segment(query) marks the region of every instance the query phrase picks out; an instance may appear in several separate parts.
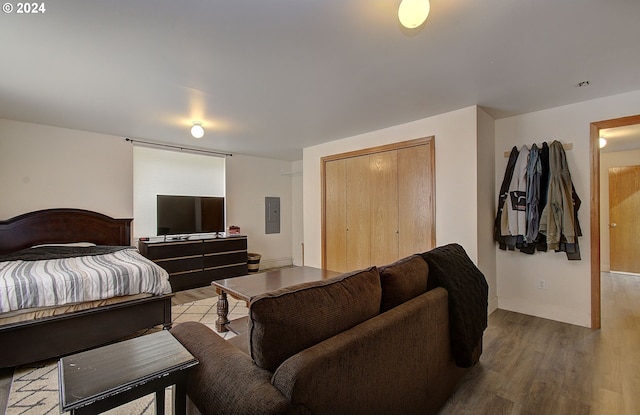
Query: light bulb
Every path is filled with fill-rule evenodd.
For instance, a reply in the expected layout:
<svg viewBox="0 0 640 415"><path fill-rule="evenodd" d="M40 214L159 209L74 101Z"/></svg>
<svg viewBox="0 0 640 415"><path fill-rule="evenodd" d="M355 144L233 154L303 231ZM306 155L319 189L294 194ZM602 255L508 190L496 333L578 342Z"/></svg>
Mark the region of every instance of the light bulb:
<svg viewBox="0 0 640 415"><path fill-rule="evenodd" d="M411 29L420 26L427 18L429 14L430 8L429 0L402 0L398 9L398 17L401 24L405 27Z"/></svg>
<svg viewBox="0 0 640 415"><path fill-rule="evenodd" d="M196 122L194 122L192 127L191 129L191 133L194 138L202 138L204 134L204 129L201 124L202 123Z"/></svg>
<svg viewBox="0 0 640 415"><path fill-rule="evenodd" d="M604 137L600 137L599 140L599 148L602 148L606 146L607 142L607 141Z"/></svg>

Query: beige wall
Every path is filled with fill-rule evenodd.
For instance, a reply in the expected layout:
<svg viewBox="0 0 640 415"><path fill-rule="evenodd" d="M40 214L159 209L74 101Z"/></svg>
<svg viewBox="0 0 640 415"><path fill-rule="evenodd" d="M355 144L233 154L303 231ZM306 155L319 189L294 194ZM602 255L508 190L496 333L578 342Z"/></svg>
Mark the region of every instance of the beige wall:
<svg viewBox="0 0 640 415"><path fill-rule="evenodd" d="M0 192L2 199L0 206L0 220L38 209L65 207L89 209L117 218L134 218L134 201L133 146L120 137L9 120L0 119ZM243 233L249 235L249 249L263 254L262 265L273 266L291 263L294 256L301 262L300 246L302 223L302 204L301 175L283 174L292 172L292 162L234 155L226 160L227 223L240 225ZM280 234L266 235L264 228L264 196L280 196L282 206L282 226ZM297 230L298 245L292 250L293 228ZM294 189L296 196L296 213L292 212ZM143 229L138 229L144 237L148 232Z"/></svg>
<svg viewBox="0 0 640 415"><path fill-rule="evenodd" d="M7 219L26 212L48 208L81 208L96 211L117 218L133 218L132 146L120 137L9 120L0 119L0 192L2 199L0 206L0 219Z"/></svg>
<svg viewBox="0 0 640 415"><path fill-rule="evenodd" d="M476 154L477 138L477 107L473 106L444 114L311 147L304 149L304 197L304 228L305 264L312 266L321 266L321 193L320 160L324 156L423 137L435 136L436 174L436 238L438 246L453 242L461 244L476 263L478 262L478 211L477 206L478 182L477 177L478 171Z"/></svg>
<svg viewBox="0 0 640 415"><path fill-rule="evenodd" d="M610 271L610 256L609 219L609 182L608 169L612 167L629 166L640 165L640 150L629 151L606 153L601 153L600 158L600 226L601 271Z"/></svg>
<svg viewBox="0 0 640 415"><path fill-rule="evenodd" d="M292 162L292 169L289 174L291 178L292 184L292 235L293 265L303 265L304 238L303 217L304 219L303 200L303 176L302 172L303 168L303 164L302 160Z"/></svg>
<svg viewBox="0 0 640 415"><path fill-rule="evenodd" d="M589 156L590 136L590 123L598 121L631 115L640 114L640 91L633 92L498 120L495 123L495 151L496 173L495 189L499 189L507 162L503 154L514 146L530 145L556 139L564 143L573 143L573 149L567 152L567 159L576 190L582 202L579 214L583 235L579 240L582 261L568 261L565 254L552 252L528 255L517 252L502 251L496 248L498 296L499 308L584 326L590 326L591 318L590 257L590 160ZM545 278L548 288L544 290L537 289L537 281Z"/></svg>
<svg viewBox="0 0 640 415"><path fill-rule="evenodd" d="M489 284L489 312L492 312L498 308L497 291L496 258L493 239L493 227L497 202L497 194L494 190L495 172L495 124L494 119L482 109L478 107L477 120L477 130L478 134L477 145L477 181L478 193L477 198L478 236L478 267L482 270Z"/></svg>
<svg viewBox="0 0 640 415"><path fill-rule="evenodd" d="M292 170L292 162L238 155L226 159L227 223L240 226L242 233L248 235L248 251L262 254L260 268L267 268L292 264L292 236L293 222L292 179L293 175L289 174ZM281 232L277 234L265 234L265 199L267 197L280 197L281 211Z"/></svg>

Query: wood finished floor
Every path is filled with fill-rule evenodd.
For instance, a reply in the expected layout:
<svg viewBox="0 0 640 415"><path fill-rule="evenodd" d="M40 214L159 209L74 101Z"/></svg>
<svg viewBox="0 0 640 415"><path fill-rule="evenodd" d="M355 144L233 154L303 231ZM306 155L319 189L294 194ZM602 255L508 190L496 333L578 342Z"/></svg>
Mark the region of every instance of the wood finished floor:
<svg viewBox="0 0 640 415"><path fill-rule="evenodd" d="M484 351L479 364L468 373L439 415L484 414L640 414L640 277L602 273L602 330L594 330L502 310L492 313L489 319L489 326L484 335Z"/></svg>
<svg viewBox="0 0 640 415"><path fill-rule="evenodd" d="M484 335L484 351L479 364L469 371L439 415L466 414L507 414L518 415L551 414L640 414L640 276L602 273L602 330L594 330L502 310L498 310L489 316L489 326ZM173 299L174 305L216 296L211 286L177 293ZM5 409L13 370L0 370L0 411Z"/></svg>

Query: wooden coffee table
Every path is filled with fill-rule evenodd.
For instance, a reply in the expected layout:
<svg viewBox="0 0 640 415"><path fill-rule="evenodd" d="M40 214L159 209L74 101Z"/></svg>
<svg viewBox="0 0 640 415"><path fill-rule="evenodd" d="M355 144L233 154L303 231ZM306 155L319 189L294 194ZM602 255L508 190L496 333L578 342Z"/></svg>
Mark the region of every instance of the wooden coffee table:
<svg viewBox="0 0 640 415"><path fill-rule="evenodd" d="M71 415L92 414L100 413L151 393L155 393L156 414L164 414L164 391L167 386L176 385L174 396L175 414L184 414L186 407L186 383L188 370L199 362L166 330L60 358L58 366L60 390L60 412L71 411Z"/></svg>
<svg viewBox="0 0 640 415"><path fill-rule="evenodd" d="M311 282L325 279L341 274L337 272L310 267L302 266L303 267L295 266L296 267L283 268L256 274L213 281L212 285L216 287L216 292L218 293L216 330L219 332L226 332L230 330L230 321L228 318L228 303L227 294L239 300L245 301L248 307L251 300L256 296L283 288L307 282Z"/></svg>

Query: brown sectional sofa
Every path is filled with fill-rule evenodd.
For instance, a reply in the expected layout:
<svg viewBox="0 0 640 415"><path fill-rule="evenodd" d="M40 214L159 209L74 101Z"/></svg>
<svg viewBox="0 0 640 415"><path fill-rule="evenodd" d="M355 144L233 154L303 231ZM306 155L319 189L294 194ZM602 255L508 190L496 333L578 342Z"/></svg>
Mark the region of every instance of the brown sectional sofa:
<svg viewBox="0 0 640 415"><path fill-rule="evenodd" d="M427 253L412 256L380 269L375 267L338 276L332 279L290 287L254 298L250 306L249 331L240 348L223 339L202 324L193 322L179 324L171 331L200 362L187 384L192 412L210 414L435 414L447 400L467 367L479 361L482 332L486 326L487 282L458 245L452 246L468 267L477 283L480 308L476 307L480 323L476 328L466 326L467 317L457 323L464 332L477 332L471 347L453 347L452 341L457 342L450 320L452 302L447 290L441 286L450 264L441 268ZM467 350L467 355L454 356L455 350ZM439 253L448 259L450 253L446 249ZM436 278L432 278L430 268L436 269Z"/></svg>

